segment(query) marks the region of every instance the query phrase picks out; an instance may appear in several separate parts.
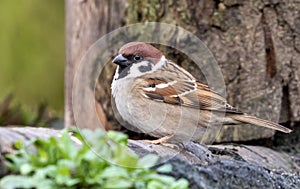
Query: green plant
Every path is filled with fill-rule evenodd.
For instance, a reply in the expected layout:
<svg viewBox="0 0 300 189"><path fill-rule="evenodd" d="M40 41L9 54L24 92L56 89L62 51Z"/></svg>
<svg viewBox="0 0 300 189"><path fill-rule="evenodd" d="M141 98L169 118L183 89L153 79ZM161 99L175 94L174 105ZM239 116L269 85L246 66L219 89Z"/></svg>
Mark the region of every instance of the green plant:
<svg viewBox="0 0 300 189"><path fill-rule="evenodd" d="M148 155L141 158L127 149L127 135L112 131L106 133L101 130L92 131L88 130L77 131L73 134L83 144L79 145L74 143L67 130L63 130L61 138L52 137L47 140L36 139L31 143L36 149L35 153L28 150L29 145L25 145L20 142L15 143L15 146L18 150L13 154L7 155L7 164L9 169L12 173L17 175L10 175L5 177L0 180L0 188L10 189L17 188L41 188L45 189L64 188L87 188L91 189L98 188L136 188L141 189L145 188L154 189L162 189L166 188L181 189L188 187L188 182L184 179L177 180L170 176L158 174L156 170L150 168L157 162L158 158L156 155ZM169 172L172 168L168 165L164 165L158 168L158 172Z"/></svg>
<svg viewBox="0 0 300 189"><path fill-rule="evenodd" d="M1 126L12 125L29 125L39 127L45 127L49 126L50 123L58 119L58 116L53 114L45 103L41 103L37 106L34 108L30 108L26 106L22 106L14 99L13 95L10 94L5 97L1 102L0 100L0 124Z"/></svg>

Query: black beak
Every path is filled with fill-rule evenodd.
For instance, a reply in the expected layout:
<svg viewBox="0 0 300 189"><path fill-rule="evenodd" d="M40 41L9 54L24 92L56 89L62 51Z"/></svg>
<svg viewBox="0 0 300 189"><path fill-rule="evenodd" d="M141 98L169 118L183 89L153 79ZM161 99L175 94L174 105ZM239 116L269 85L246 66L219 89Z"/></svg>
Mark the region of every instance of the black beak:
<svg viewBox="0 0 300 189"><path fill-rule="evenodd" d="M123 66L127 66L128 64L128 59L121 54L120 54L114 58L112 62L118 65Z"/></svg>

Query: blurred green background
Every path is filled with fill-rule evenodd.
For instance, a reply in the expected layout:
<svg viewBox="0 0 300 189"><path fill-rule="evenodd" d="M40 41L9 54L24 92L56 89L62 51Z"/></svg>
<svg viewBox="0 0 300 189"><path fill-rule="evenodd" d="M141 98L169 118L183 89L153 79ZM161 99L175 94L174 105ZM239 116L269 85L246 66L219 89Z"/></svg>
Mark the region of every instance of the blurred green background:
<svg viewBox="0 0 300 189"><path fill-rule="evenodd" d="M65 27L64 4L64 0L1 0L0 3L0 91L0 101L9 93L13 94L15 101L25 106L34 107L42 102L48 104L48 108L62 115L63 111L63 99L65 51Z"/></svg>

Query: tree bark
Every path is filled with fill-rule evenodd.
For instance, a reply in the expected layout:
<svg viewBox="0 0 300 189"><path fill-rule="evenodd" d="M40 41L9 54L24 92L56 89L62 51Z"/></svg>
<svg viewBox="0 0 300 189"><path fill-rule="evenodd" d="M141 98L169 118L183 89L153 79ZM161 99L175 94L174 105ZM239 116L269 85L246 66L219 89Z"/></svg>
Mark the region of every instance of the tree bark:
<svg viewBox="0 0 300 189"><path fill-rule="evenodd" d="M115 29L120 26L120 21L123 17L125 8L125 2L121 0L116 0L112 1L108 0L66 0L66 56L65 79L65 126L76 125L74 117L72 102L72 94L74 75L82 58L85 54L90 46L102 36ZM103 111L101 104L96 104L99 118L103 127L107 125L106 117ZM90 119L90 113L83 109L81 113L86 119L90 128L94 129L93 120ZM94 93L94 89L90 86L89 93ZM81 97L85 99L85 96Z"/></svg>

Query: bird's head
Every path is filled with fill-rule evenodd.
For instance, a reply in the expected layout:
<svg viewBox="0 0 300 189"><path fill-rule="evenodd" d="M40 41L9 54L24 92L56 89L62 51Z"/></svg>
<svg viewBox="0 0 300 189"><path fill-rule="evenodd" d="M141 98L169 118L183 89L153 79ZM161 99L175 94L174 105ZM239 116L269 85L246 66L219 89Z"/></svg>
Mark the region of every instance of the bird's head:
<svg viewBox="0 0 300 189"><path fill-rule="evenodd" d="M126 44L120 49L119 54L114 58L112 62L118 65L117 72L116 70L115 80L124 78L128 78L137 77L153 71L162 66L165 62L165 58L163 55L163 53L151 45L146 43L140 42L131 42Z"/></svg>

